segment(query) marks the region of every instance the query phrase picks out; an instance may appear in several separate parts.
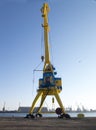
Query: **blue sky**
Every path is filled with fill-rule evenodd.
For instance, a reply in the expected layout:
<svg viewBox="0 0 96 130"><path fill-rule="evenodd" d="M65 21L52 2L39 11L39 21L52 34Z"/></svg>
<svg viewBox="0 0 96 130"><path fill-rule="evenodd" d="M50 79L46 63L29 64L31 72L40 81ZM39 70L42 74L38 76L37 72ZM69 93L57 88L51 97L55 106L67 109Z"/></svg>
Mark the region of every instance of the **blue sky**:
<svg viewBox="0 0 96 130"><path fill-rule="evenodd" d="M58 75L56 76L62 77L63 89L60 96L65 107L72 106L74 108L79 105L84 105L87 109L93 108L91 109L96 109L96 105L95 101L96 97L96 40L96 1L94 0L47 0L51 9L49 14L50 36L49 40L50 44L51 56L51 62L56 68ZM5 101L7 110L13 109L17 109L19 105L24 106L30 106L33 100L36 95L36 89L38 89L38 79L42 77L42 73L36 71L33 76L33 71L38 65L41 61L40 57L42 53L42 40L43 30L41 26L43 21L41 15L40 9L44 1L45 0L0 0L0 111L2 108ZM51 101L51 97L48 97L44 105L49 107L52 106ZM42 63L38 69L43 69L43 63ZM55 103L56 108L58 103Z"/></svg>

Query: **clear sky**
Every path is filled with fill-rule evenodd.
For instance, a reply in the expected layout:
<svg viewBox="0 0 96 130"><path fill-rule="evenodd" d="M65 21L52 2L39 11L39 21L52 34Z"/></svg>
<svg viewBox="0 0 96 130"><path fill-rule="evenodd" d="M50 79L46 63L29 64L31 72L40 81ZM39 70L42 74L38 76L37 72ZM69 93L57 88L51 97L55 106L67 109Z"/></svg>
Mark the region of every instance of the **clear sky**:
<svg viewBox="0 0 96 130"><path fill-rule="evenodd" d="M96 1L94 0L46 0L49 4L50 8L49 18L50 32L50 36L49 40L51 49L51 62L56 68L58 75L56 76L62 77L63 91L59 94L65 107L71 106L74 108L79 105L84 105L87 109L93 108L91 109L96 109L96 52ZM38 66L41 61L40 57L42 53L42 40L43 30L41 26L42 20L40 9L44 1L44 0L0 0L0 111L2 108L5 101L6 105L6 109L10 110L11 109L17 109L19 105L24 106L30 106L33 100L36 95L36 89L38 89L38 79L42 77L42 72L36 72L33 76L33 70ZM51 97L48 97L43 105L50 107L52 106L51 101ZM38 69L43 69L43 63L42 63Z"/></svg>

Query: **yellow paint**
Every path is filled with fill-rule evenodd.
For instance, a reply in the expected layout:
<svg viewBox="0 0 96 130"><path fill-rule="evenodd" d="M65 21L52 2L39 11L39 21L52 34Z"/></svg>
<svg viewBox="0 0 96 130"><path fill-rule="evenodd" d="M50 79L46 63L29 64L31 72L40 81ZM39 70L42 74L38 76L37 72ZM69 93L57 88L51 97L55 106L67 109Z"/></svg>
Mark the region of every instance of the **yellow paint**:
<svg viewBox="0 0 96 130"><path fill-rule="evenodd" d="M55 87L54 85L50 87L46 87L46 85L44 88L40 87L42 88L38 88L36 97L35 98L30 109L29 114L32 114L34 110L34 108L39 98L41 97L40 107L39 108L37 112L37 113L41 113L41 109L44 101L47 96L50 95L54 95L60 107L61 109L62 107L62 112L65 113L65 110L62 102L60 98L59 94L61 91L60 86L62 86L61 78L55 78L57 79L53 81L55 81ZM49 48L48 37L49 28L48 21L48 14L50 10L48 4L46 3L44 3L42 8L41 9L42 17L44 21L44 24L43 22L42 26L44 29L44 37L45 53L45 59L44 64L43 73L51 72L53 75L53 66L51 65L50 58ZM44 81L40 79L39 80L39 86L43 84L43 82L46 82L44 78ZM49 76L50 83L52 80L52 76Z"/></svg>

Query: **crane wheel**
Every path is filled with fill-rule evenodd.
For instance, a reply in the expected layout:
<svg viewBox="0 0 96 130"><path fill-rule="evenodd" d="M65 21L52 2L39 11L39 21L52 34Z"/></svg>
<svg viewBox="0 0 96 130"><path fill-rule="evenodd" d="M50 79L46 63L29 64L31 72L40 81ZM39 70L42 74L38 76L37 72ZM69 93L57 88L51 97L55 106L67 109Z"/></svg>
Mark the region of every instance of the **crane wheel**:
<svg viewBox="0 0 96 130"><path fill-rule="evenodd" d="M37 112L36 117L42 117L42 114L38 113Z"/></svg>
<svg viewBox="0 0 96 130"><path fill-rule="evenodd" d="M71 119L70 115L68 114L61 114L61 115L57 117L62 118Z"/></svg>
<svg viewBox="0 0 96 130"><path fill-rule="evenodd" d="M36 117L32 114L27 114L25 118L34 118Z"/></svg>
<svg viewBox="0 0 96 130"><path fill-rule="evenodd" d="M69 114L65 114L65 118L67 119L71 119L70 115Z"/></svg>

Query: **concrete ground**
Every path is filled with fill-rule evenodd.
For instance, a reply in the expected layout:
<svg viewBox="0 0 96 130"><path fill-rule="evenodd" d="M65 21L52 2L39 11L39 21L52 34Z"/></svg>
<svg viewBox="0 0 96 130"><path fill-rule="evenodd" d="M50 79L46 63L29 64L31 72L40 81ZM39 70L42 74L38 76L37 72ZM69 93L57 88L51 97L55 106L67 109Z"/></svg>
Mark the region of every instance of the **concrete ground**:
<svg viewBox="0 0 96 130"><path fill-rule="evenodd" d="M95 116L94 118L88 118L86 117L81 119L79 118L66 119L52 118L42 118L28 119L21 117L0 117L0 130L96 130L96 120Z"/></svg>

